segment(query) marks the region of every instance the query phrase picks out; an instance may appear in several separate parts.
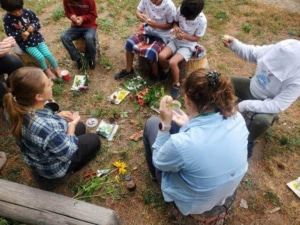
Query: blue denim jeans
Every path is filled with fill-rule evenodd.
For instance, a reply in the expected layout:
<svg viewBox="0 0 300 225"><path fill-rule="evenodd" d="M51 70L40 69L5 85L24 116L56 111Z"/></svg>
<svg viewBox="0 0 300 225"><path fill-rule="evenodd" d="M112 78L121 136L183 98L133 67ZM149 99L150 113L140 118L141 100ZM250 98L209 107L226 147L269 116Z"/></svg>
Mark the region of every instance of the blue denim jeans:
<svg viewBox="0 0 300 225"><path fill-rule="evenodd" d="M72 60L76 61L80 59L80 54L73 43L73 40L76 40L81 38L85 39L85 55L88 61L93 60L95 60L96 50L96 30L93 28L89 28L71 27L71 28L64 32L61 37L62 42L65 47L69 53Z"/></svg>

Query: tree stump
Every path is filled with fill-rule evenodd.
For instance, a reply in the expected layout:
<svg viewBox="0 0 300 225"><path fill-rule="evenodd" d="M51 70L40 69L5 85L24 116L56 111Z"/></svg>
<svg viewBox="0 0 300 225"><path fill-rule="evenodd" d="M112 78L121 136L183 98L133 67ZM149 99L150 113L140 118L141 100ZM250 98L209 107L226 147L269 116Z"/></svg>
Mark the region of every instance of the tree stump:
<svg viewBox="0 0 300 225"><path fill-rule="evenodd" d="M196 58L194 57L192 58L188 61L183 61L179 64L180 74L181 77L185 77L185 76L190 74L192 72L198 69L203 68L208 69L209 67L208 61L206 56L205 56L201 58Z"/></svg>
<svg viewBox="0 0 300 225"><path fill-rule="evenodd" d="M22 50L17 44L13 49L14 54L16 54L22 61L25 66L32 66L39 67L39 65L36 59Z"/></svg>

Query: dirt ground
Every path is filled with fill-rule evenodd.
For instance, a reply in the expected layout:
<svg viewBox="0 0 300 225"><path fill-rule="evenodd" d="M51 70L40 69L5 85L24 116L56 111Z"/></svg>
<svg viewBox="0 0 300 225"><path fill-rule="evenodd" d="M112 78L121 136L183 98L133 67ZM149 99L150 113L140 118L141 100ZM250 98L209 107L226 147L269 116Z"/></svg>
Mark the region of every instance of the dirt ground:
<svg viewBox="0 0 300 225"><path fill-rule="evenodd" d="M87 107L91 110L104 109L110 114L115 111L128 113L128 118L118 118L117 122L121 125L116 138L112 143L101 138L103 146L111 154L111 158L116 159L120 151L127 151L125 159L137 184L137 190L132 193L123 193L121 199L91 199L92 203L115 210L120 217L123 225L165 225L180 224L170 214L171 204L151 205L144 203L145 197L144 191L153 186L151 198L155 198L161 193L158 185L149 178L144 158L142 140L135 143L128 140L128 136L140 131L145 121L150 115L157 115L147 107L136 112L130 100L126 100L116 107L105 100L116 88L120 87L120 82L113 79L114 74L124 67L125 63L124 38L120 37L117 32L107 36L100 31L98 32L102 58L107 57L112 65L103 67L99 62L94 71L89 71L90 81L90 91L81 98L63 89L62 96L57 101L63 109L80 110L83 122L91 115L86 112ZM299 169L300 164L298 152L290 152L272 157L267 150L269 147L266 138L261 138L254 148L254 155L249 161L249 169L238 191L237 198L225 224L230 225L300 225L300 217L299 199L286 187L286 183L299 176ZM1 140L0 144L7 149L8 161L1 174L1 178L11 180L26 185L37 187L37 184L33 178L30 170L24 163L20 154L12 141L8 142ZM68 69L72 76L79 74L59 40L60 35L69 25L69 20L61 19L58 23L45 23L41 30L51 51L57 58L62 69ZM215 68L218 64L217 62L223 60L232 68L232 73L247 76L253 72L255 65L247 63L236 58L231 62L232 53L223 55L215 49L214 55L208 55L209 64L211 68ZM299 125L299 114L300 104L299 100L280 116L280 120L272 127L271 132L278 132L286 135ZM87 165L83 170L72 175L69 179L67 184L57 188L53 191L73 198L74 192L70 191L82 175L86 172L108 164L100 155L95 160ZM272 11L282 6L292 11L300 12L300 5L299 0L288 0L284 1L270 0L256 0L268 5ZM46 21L50 20L51 11L61 3L56 4L46 8L39 17ZM266 193L276 193L281 203L277 206L272 200L266 198ZM3 118L0 118L0 136L8 136ZM97 90L101 91L103 101L96 103L92 102L97 94ZM216 46L215 39L205 41L206 46ZM241 200L246 200L248 208L240 207ZM137 27L133 26L127 28L129 33L133 33ZM71 82L66 84L65 89L70 89ZM279 210L273 213L269 212L279 206ZM76 99L84 99L86 102L76 102ZM136 59L133 65L138 66ZM227 33L234 33L233 29ZM99 16L105 17L105 13ZM132 169L137 166L137 170Z"/></svg>

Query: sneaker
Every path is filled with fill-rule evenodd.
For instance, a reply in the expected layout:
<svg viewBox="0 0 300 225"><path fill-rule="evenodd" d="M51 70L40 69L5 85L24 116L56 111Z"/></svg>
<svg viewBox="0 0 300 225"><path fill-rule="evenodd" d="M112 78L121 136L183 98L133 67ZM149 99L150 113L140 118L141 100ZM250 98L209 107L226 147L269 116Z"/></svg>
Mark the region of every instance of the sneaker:
<svg viewBox="0 0 300 225"><path fill-rule="evenodd" d="M150 79L146 81L146 85L149 87L153 86L154 85L158 82L158 79L156 75L152 74L150 77Z"/></svg>
<svg viewBox="0 0 300 225"><path fill-rule="evenodd" d="M83 64L81 59L80 59L76 61L77 63L77 68L78 70L82 70L83 68Z"/></svg>
<svg viewBox="0 0 300 225"><path fill-rule="evenodd" d="M95 68L95 60L90 60L89 63L89 68L92 70L96 69Z"/></svg>
<svg viewBox="0 0 300 225"><path fill-rule="evenodd" d="M130 72L125 71L127 70L125 69L121 70L119 73L115 74L115 77L114 77L116 80L121 79L127 77L133 76L135 74L133 69L132 68Z"/></svg>
<svg viewBox="0 0 300 225"><path fill-rule="evenodd" d="M179 96L180 92L180 86L179 86L175 84L173 84L171 88L171 95L173 99L175 99Z"/></svg>

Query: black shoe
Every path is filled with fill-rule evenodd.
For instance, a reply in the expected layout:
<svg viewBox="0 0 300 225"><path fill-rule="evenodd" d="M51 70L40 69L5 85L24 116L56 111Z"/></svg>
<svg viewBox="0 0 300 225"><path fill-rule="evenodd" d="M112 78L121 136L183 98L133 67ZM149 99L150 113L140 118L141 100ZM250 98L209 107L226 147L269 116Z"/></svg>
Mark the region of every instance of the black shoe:
<svg viewBox="0 0 300 225"><path fill-rule="evenodd" d="M77 68L78 70L82 70L83 68L83 64L81 59L80 59L76 61L77 63Z"/></svg>
<svg viewBox="0 0 300 225"><path fill-rule="evenodd" d="M169 72L163 74L163 75L160 76L160 82L164 82L164 81L168 80L168 79L171 74L171 70L167 71Z"/></svg>
<svg viewBox="0 0 300 225"><path fill-rule="evenodd" d="M127 70L125 69L121 70L119 73L115 74L115 77L114 77L116 80L121 79L127 77L133 76L135 74L133 69L132 68L130 72L125 71Z"/></svg>
<svg viewBox="0 0 300 225"><path fill-rule="evenodd" d="M154 85L158 82L158 79L156 75L152 74L150 77L150 79L146 81L146 85L149 87L153 86Z"/></svg>
<svg viewBox="0 0 300 225"><path fill-rule="evenodd" d="M96 69L95 68L95 60L90 60L89 63L89 68L92 70Z"/></svg>

